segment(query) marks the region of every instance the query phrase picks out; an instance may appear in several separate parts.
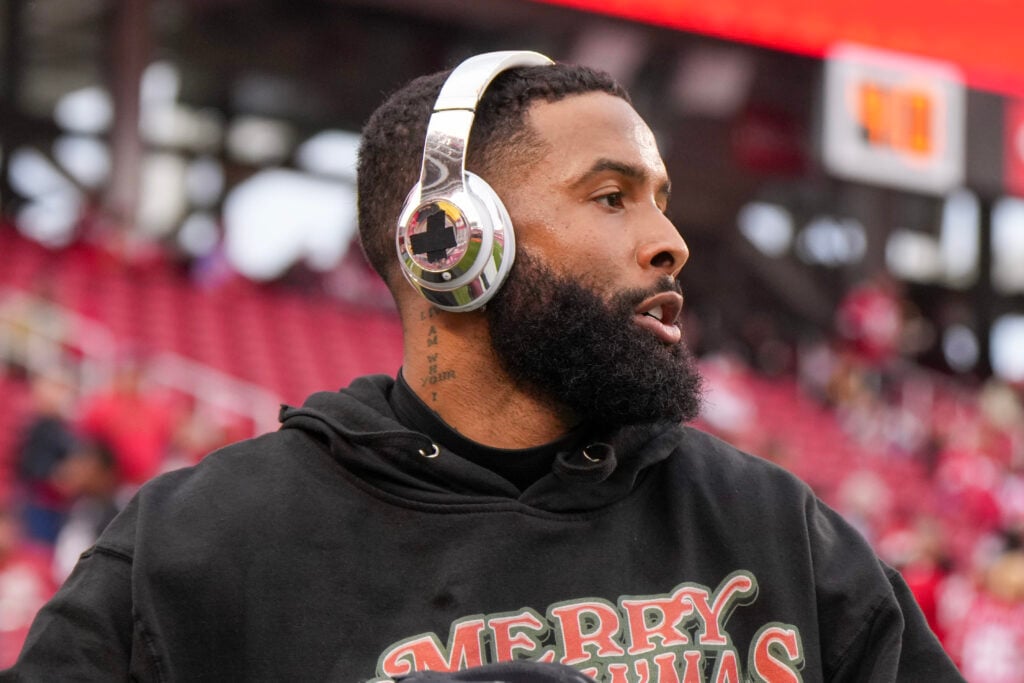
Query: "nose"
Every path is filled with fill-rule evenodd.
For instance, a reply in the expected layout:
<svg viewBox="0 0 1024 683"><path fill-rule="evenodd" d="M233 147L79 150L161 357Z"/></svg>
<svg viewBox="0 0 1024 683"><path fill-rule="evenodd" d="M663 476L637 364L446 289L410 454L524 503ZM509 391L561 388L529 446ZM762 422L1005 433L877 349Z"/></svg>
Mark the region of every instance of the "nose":
<svg viewBox="0 0 1024 683"><path fill-rule="evenodd" d="M636 261L643 269L653 269L661 271L675 279L679 274L689 256L689 250L681 235L672 222L658 210L655 219L649 230L645 232L646 237L636 250Z"/></svg>

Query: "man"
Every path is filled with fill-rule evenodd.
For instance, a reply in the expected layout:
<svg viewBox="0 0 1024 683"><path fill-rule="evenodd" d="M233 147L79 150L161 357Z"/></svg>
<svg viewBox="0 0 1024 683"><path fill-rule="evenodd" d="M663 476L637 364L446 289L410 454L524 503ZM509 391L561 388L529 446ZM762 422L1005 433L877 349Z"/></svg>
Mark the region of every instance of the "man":
<svg viewBox="0 0 1024 683"><path fill-rule="evenodd" d="M476 108L465 164L501 196L515 230L515 261L505 282L493 287L512 241L510 229L477 239L462 213L430 190L446 177L444 154L458 166L467 140L455 131L430 139L425 131L459 126L432 114L447 73L420 78L388 99L365 127L359 170L360 228L366 255L392 289L403 323L405 354L400 376L362 378L340 392L314 394L302 407L282 410L282 430L214 453L194 468L169 473L148 484L89 552L34 626L17 669L29 680L71 677L154 680L385 680L424 670L450 671L514 659L567 664L600 681L961 680L925 624L898 574L882 565L857 533L785 471L680 424L698 411L699 380L676 323L683 302L677 278L689 252L665 213L671 188L653 136L620 87L604 74L566 64L499 68ZM484 277L463 277L459 258L493 255ZM436 266L438 292L422 284Z"/></svg>

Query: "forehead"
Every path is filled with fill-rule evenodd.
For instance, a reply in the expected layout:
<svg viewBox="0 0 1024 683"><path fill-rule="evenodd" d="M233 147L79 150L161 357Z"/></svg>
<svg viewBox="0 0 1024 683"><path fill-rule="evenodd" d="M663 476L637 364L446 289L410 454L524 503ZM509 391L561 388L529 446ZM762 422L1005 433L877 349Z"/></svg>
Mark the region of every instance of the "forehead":
<svg viewBox="0 0 1024 683"><path fill-rule="evenodd" d="M528 113L529 124L545 143L545 163L551 171L553 165L567 175L572 175L590 167L593 160L599 158L612 159L641 168L654 177L661 178L665 177L665 168L653 134L645 122L627 101L601 91L567 97L555 102L538 102L531 107Z"/></svg>

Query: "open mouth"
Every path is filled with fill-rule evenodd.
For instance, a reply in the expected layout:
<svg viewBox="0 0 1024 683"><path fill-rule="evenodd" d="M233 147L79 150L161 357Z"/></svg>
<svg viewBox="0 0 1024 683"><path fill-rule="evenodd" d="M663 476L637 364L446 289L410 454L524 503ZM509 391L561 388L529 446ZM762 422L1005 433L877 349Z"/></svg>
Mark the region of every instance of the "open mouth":
<svg viewBox="0 0 1024 683"><path fill-rule="evenodd" d="M662 341L669 344L678 343L681 339L681 330L676 322L682 310L683 299L680 294L673 292L663 292L643 301L635 311L634 320L642 327L652 332Z"/></svg>
<svg viewBox="0 0 1024 683"><path fill-rule="evenodd" d="M658 305L653 308L645 312L642 314L654 318L660 322L663 322L663 315L664 317L663 308L661 305Z"/></svg>

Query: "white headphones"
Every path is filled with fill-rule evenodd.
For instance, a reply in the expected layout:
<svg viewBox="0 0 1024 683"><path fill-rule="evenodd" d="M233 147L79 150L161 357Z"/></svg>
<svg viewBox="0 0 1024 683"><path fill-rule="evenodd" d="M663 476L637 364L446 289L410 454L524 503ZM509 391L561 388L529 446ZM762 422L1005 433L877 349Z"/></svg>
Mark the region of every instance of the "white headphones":
<svg viewBox="0 0 1024 683"><path fill-rule="evenodd" d="M411 190L400 214L396 234L396 246L403 274L413 287L435 306L448 311L469 311L482 307L495 293L510 271L515 255L515 237L508 213L494 190L481 178L465 170L466 151L476 108L487 87L499 73L515 67L553 64L549 57L530 51L503 51L481 54L468 59L453 70L441 89L428 124L419 181Z"/></svg>

